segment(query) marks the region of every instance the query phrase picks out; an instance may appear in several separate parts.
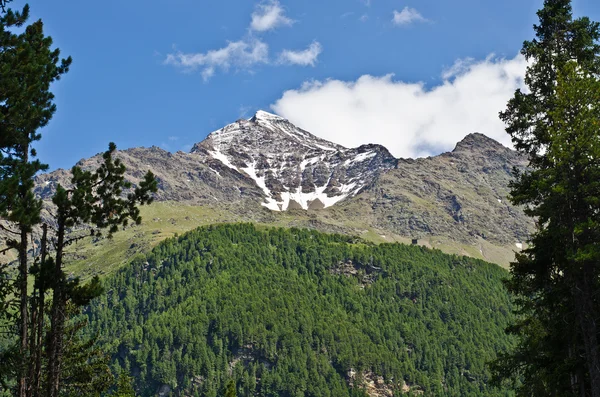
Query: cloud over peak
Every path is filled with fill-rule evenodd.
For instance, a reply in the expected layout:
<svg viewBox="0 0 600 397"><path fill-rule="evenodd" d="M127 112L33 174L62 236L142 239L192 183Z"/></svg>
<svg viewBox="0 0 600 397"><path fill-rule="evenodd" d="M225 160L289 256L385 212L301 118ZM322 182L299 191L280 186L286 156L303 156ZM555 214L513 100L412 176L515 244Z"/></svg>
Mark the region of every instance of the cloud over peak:
<svg viewBox="0 0 600 397"><path fill-rule="evenodd" d="M276 113L318 136L348 147L354 147L368 143L378 143L387 147L395 156L412 158L433 155L452 149L456 143L469 133L480 132L508 146L511 142L498 115L517 88L524 88L523 79L527 63L523 57L519 55L512 59L500 59L489 57L480 61L459 61L451 68L443 73L443 80L436 86L428 88L421 82L405 82L397 80L391 75L377 77L365 75L354 81L329 80L306 82L300 89L286 91L271 107Z"/></svg>
<svg viewBox="0 0 600 397"><path fill-rule="evenodd" d="M284 64L288 64L304 66L315 66L318 58L322 51L322 47L320 43L314 40L307 49L299 51L288 50L284 50L279 56L279 62Z"/></svg>
<svg viewBox="0 0 600 397"><path fill-rule="evenodd" d="M406 7L401 11L394 10L392 22L397 25L407 25L418 22L425 22L428 20L422 16L415 8Z"/></svg>
<svg viewBox="0 0 600 397"><path fill-rule="evenodd" d="M262 32L271 30L281 26L291 26L294 21L284 15L284 11L278 0L271 0L258 5L257 6L255 12L252 13L251 18L251 23L250 27L252 31Z"/></svg>

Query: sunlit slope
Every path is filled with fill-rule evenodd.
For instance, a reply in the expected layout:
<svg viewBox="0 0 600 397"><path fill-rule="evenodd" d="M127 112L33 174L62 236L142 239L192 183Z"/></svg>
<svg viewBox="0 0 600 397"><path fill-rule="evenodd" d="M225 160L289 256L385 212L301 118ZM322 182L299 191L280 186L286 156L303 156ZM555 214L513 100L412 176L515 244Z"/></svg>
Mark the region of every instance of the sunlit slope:
<svg viewBox="0 0 600 397"><path fill-rule="evenodd" d="M130 227L116 233L111 240L87 238L68 248L67 269L74 275L86 278L96 274L108 274L119 268L137 253L145 253L164 239L193 229L199 226L217 223L227 223L243 221L251 221L261 225L310 228L330 233L334 232L357 236L374 243L394 242L411 243L411 236L396 234L382 228L373 227L374 219L367 214L363 216L347 209L353 207L334 208L316 211L293 210L285 212L272 212L265 208L252 208L245 211L237 206L198 206L166 201L156 203L142 208L142 225ZM427 236L418 240L418 244L438 249L451 254L465 255L506 266L514 257L515 245L497 246L481 238L472 243L459 242L447 236Z"/></svg>

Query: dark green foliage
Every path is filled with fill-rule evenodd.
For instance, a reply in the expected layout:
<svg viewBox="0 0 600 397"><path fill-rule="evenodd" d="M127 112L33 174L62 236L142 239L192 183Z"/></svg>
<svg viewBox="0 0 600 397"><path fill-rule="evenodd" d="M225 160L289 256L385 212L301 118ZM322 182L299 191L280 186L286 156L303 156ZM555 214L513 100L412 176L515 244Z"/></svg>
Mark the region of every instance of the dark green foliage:
<svg viewBox="0 0 600 397"><path fill-rule="evenodd" d="M236 385L234 380L231 380L227 385L226 391L225 393L225 397L236 397Z"/></svg>
<svg viewBox="0 0 600 397"><path fill-rule="evenodd" d="M17 309L16 303L13 297L14 290L13 285L10 281L14 274L14 272L8 264L0 263L0 332L5 332L8 325L13 317L13 315Z"/></svg>
<svg viewBox="0 0 600 397"><path fill-rule="evenodd" d="M15 249L18 253L18 274L14 283L7 283L6 272L0 267L0 299L6 296L6 292L12 292L18 299L18 310L12 311L11 307L0 313L0 326L6 321L17 324L19 341L18 360L14 363L18 376L18 396L25 397L30 388L27 371L29 350L28 281L28 256L30 236L34 226L39 223L42 203L33 193L34 176L48 167L37 160L32 144L40 139L39 129L47 125L56 110L53 100L54 96L50 91L50 85L68 71L71 59L60 59L59 49L52 49L52 39L44 34L41 19L23 28L29 17L29 8L26 4L20 13L5 9L6 1L0 1L0 10L3 14L0 18L0 217L3 221L1 228L7 237L4 251ZM6 375L0 372L0 379ZM6 319L7 312L12 316Z"/></svg>
<svg viewBox="0 0 600 397"><path fill-rule="evenodd" d="M48 397L56 397L60 394L86 394L105 389L108 382L97 372L96 359L86 356L94 344L73 345L77 331L69 328L67 310L69 306L81 307L102 292L98 278L81 286L78 279L68 280L63 270L64 247L86 236L76 234L83 229L97 236L106 228L109 236L130 222L141 223L138 206L152 201L151 192L156 191L156 182L150 172L135 188L124 178L125 166L112 158L117 147L111 143L98 169L89 172L74 166L71 187L57 186L53 199L55 218L49 222L54 228L51 238L47 238L48 224L42 225L41 253L33 267L29 265L33 229L41 222L42 201L34 196L34 175L48 168L37 160L32 144L41 139L39 129L47 125L56 109L49 86L69 70L71 58L61 60L59 49L52 49L52 39L44 34L42 20L37 21L23 28L29 16L29 8L26 4L21 11L5 10L6 0L0 0L0 85L0 221L0 227L7 238L4 251L16 249L19 263L16 277L0 264L0 326L6 339L0 347L0 354L3 364L0 368L0 390L7 390L16 380L16 394L21 397L38 396L45 387ZM33 294L29 290L30 268L35 280ZM52 301L50 309L44 299L52 291ZM45 327L45 318L49 311L51 327ZM68 372L77 362L81 365L75 372ZM10 347L13 338L18 342L18 349ZM67 387L78 384L72 393Z"/></svg>
<svg viewBox="0 0 600 397"><path fill-rule="evenodd" d="M80 316L75 316L67 322L63 335L64 343L64 357L61 386L61 396L70 397L90 396L99 395L99 391L105 391L112 386L114 380L109 367L110 357L99 348L94 337L84 337L81 332L87 325L87 319ZM77 306L73 305L68 308L68 312L78 310Z"/></svg>
<svg viewBox="0 0 600 397"><path fill-rule="evenodd" d="M53 102L54 96L49 90L51 84L70 69L71 57L61 60L59 49L52 49L52 39L43 33L43 22L39 20L27 26L23 33L14 33L15 28L21 27L27 20L29 15L29 8L27 4L20 13L10 10L0 17L0 215L3 219L23 225L29 231L34 224L39 223L41 201L33 196L33 176L38 172L48 168L37 160L29 160L36 155L30 144L42 138L37 130L47 125L56 109Z"/></svg>
<svg viewBox="0 0 600 397"><path fill-rule="evenodd" d="M520 337L517 349L495 363L494 370L498 379L509 378L518 384L519 396L548 395L600 396L600 355L597 320L600 316L599 301L600 251L597 244L600 239L600 84L598 78L600 71L600 25L585 18L573 19L570 0L545 0L543 9L538 12L540 24L535 26L536 39L525 42L522 52L531 62L525 80L531 92L517 91L500 117L508 124L507 131L518 149L530 156L530 168L522 174L517 173L511 191L512 203L525 206L527 214L537 220L538 230L531 238L529 248L522 252L511 266L511 278L507 283L508 290L516 296L518 320L508 331Z"/></svg>
<svg viewBox="0 0 600 397"><path fill-rule="evenodd" d="M138 224L141 220L138 205L152 202L151 192L156 191L156 182L151 172L147 173L144 179L135 187L124 178L125 168L119 160L112 157L117 148L111 143L99 168L93 171L84 171L77 167L72 168L71 185L68 189L58 185L53 198L56 228L52 243L55 250L48 253L46 235L47 225L43 225L44 231L41 244L41 253L30 270L33 280L33 292L29 298L30 327L28 332L29 358L9 345L0 347L3 360L12 364L0 374L9 380L21 377L16 370L26 364L28 384L26 395L70 396L75 395L96 395L108 389L112 384L112 377L107 366L107 357L96 347L94 338L81 339L79 334L86 322L71 318L103 292L99 278L95 277L86 284L81 284L79 278L69 278L63 269L63 258L64 248L73 242L91 235L99 236L107 228L109 236L132 221ZM45 300L50 291L52 299L50 306ZM10 385L6 381L2 388L6 389ZM47 316L51 321L47 327Z"/></svg>
<svg viewBox="0 0 600 397"><path fill-rule="evenodd" d="M510 317L510 303L500 281L507 273L495 265L422 248L395 244L375 246L356 242L353 238L310 231L276 229L258 230L251 224L205 227L160 244L153 252L135 259L131 265L106 281L107 294L92 303L90 310L92 328L99 333L105 348L113 353L116 366L131 370L141 395L152 395L164 384L179 394L214 396L225 394L228 382L234 379L238 396L363 396L362 391L349 388L348 371L356 371L355 385L369 372L382 376L389 385L401 387L404 381L428 395L503 396L511 392L489 388L485 362L512 345L503 331ZM348 263L347 274L336 274Z"/></svg>
<svg viewBox="0 0 600 397"><path fill-rule="evenodd" d="M527 70L525 82L529 88L528 92L516 91L514 97L508 102L506 110L500 114L500 118L507 124L507 130L518 150L529 155L533 166L549 166L542 151L550 144L551 134L549 130L551 126L550 113L555 107L555 87L559 73L569 61L576 61L583 69L596 74L600 73L599 44L600 32L598 23L590 21L587 17L573 20L572 14L571 0L545 0L543 8L538 11L539 25L535 25L536 38L530 41L525 41L521 52L531 63Z"/></svg>
<svg viewBox="0 0 600 397"><path fill-rule="evenodd" d="M157 191L157 183L152 173L148 172L135 189L130 182L125 179L125 167L120 160L113 157L117 146L110 142L109 149L103 155L103 161L95 171L85 171L76 166L72 168L71 188L67 189L58 184L52 200L56 207L56 217L57 229L55 245L56 249L53 262L54 269L49 271L50 281L49 285L52 290L52 305L50 313L50 330L45 348L48 359L47 396L57 397L61 389L63 342L62 336L66 319L64 314L67 304L73 304L79 307L86 305L94 298L99 297L103 290L97 277L85 285L81 285L78 278L69 281L62 267L64 247L88 235L100 236L103 230L107 229L109 237L121 227L126 227L131 220L137 224L141 222L140 212L137 206L152 203L151 193ZM69 229L89 226L89 232L71 237L67 235ZM38 291L38 296L44 295L45 291ZM123 194L126 189L131 190L127 195ZM46 266L42 262L42 270Z"/></svg>
<svg viewBox="0 0 600 397"><path fill-rule="evenodd" d="M116 392L112 394L112 396L119 397L135 397L135 392L133 386L133 379L125 373L121 373L118 378L117 387Z"/></svg>
<svg viewBox="0 0 600 397"><path fill-rule="evenodd" d="M157 183L152 173L148 172L140 182L138 186L132 189L132 184L124 178L126 169L120 160L113 157L116 151L116 145L111 142L108 149L103 155L103 161L97 169L92 171L85 171L77 166L72 168L72 189L67 189L59 185L52 202L57 206L57 218L67 228L82 224L93 225L92 234L99 236L104 229L108 229L109 237L121 227L126 227L131 220L138 225L141 221L140 212L138 206L152 203L151 193L156 191ZM128 189L133 190L125 196L123 192Z"/></svg>

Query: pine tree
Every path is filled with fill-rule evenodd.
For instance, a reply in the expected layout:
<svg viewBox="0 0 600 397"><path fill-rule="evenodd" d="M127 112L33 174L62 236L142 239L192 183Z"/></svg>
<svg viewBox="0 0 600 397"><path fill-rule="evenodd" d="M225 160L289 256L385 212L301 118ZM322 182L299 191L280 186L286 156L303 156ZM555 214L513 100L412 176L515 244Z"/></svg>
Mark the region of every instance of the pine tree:
<svg viewBox="0 0 600 397"><path fill-rule="evenodd" d="M34 226L40 222L41 201L33 195L33 178L37 172L48 168L35 159L36 154L31 144L40 139L39 129L47 124L55 111L54 96L49 90L51 83L59 79L61 75L67 72L71 62L70 58L60 60L60 51L52 48L52 39L43 34L43 23L39 20L29 25L20 34L16 29L24 25L29 15L29 7L26 5L21 12L8 11L0 17L0 217L15 227L2 227L11 237L7 242L7 249L17 249L19 263L16 295L19 297L18 321L19 331L18 395L24 397L28 389L27 364L29 349L28 297L27 293L29 236ZM2 2L1 7L3 12L6 2Z"/></svg>
<svg viewBox="0 0 600 397"><path fill-rule="evenodd" d="M152 203L151 193L157 191L157 183L153 174L149 171L135 188L124 176L126 169L120 160L112 158L116 151L116 145L111 143L108 150L103 155L103 162L95 171L85 171L76 166L72 168L71 188L67 188L57 185L55 194L52 200L56 208L56 235L54 243L55 249L53 260L48 262L52 268L45 267L50 275L52 294L52 302L50 318L51 322L46 345L48 357L46 395L52 397L58 396L61 383L61 369L64 349L62 336L67 318L65 314L67 304L72 303L79 307L85 306L102 292L99 279L95 277L89 284L81 285L78 278L69 281L63 269L64 249L69 245L88 236L100 237L104 230L108 230L108 237L130 223L141 224L139 205ZM68 236L68 229L87 227L87 232L73 236ZM43 295L43 291L39 291L38 296Z"/></svg>
<svg viewBox="0 0 600 397"><path fill-rule="evenodd" d="M110 370L110 355L106 354L98 347L96 338L84 336L84 330L88 323L88 318L81 316L81 309L70 303L67 307L68 319L63 335L64 345L64 363L62 373L62 379L61 396L68 397L90 396L99 395L113 386L114 378Z"/></svg>
<svg viewBox="0 0 600 397"><path fill-rule="evenodd" d="M50 85L68 71L71 59L60 59L59 49L52 49L52 39L44 34L42 22L38 20L21 31L29 15L29 7L25 6L21 12L6 11L0 18L0 217L8 226L0 225L7 238L5 251L16 249L19 263L16 283L11 283L4 273L0 274L0 298L10 320L18 324L18 348L5 350L0 358L9 365L0 368L17 379L17 394L21 397L45 395L58 397L62 379L75 364L69 354L66 334L71 334L67 307L81 308L102 292L98 277L82 286L78 279L68 280L63 270L65 248L72 243L90 235L98 237L106 229L109 237L121 227L126 227L130 221L139 225L141 219L138 206L152 202L151 192L156 191L156 181L150 172L135 186L124 178L125 166L114 155L117 147L111 143L97 170L84 170L74 166L70 187L57 186L52 202L55 207L55 218L49 221L56 228L50 232L48 222L42 225L41 253L30 270L29 257L31 234L41 222L42 201L34 195L34 175L48 168L37 160L32 144L41 138L38 130L49 122L55 110ZM95 361L79 353L79 376L93 370ZM19 298L15 310L6 299L13 294ZM34 276L34 295L28 294L30 274ZM52 292L52 304L47 308L44 296ZM69 230L86 230L86 235L70 235ZM9 387L4 373L0 373L3 388ZM87 387L97 384L97 394L105 384L88 382ZM44 322L49 313L50 329Z"/></svg>
<svg viewBox="0 0 600 397"><path fill-rule="evenodd" d="M117 389L113 396L118 397L135 397L135 392L133 386L133 379L122 372L119 376L117 384Z"/></svg>
<svg viewBox="0 0 600 397"><path fill-rule="evenodd" d="M600 397L600 355L596 320L600 312L598 305L600 266L600 249L596 246L600 236L600 86L598 79L600 68L600 25L585 18L573 19L570 0L546 0L538 15L541 23L535 26L536 39L524 43L522 53L530 61L525 80L530 92L517 91L501 115L517 149L530 157L530 169L516 175L511 187L511 200L516 205L523 205L527 214L536 219L537 230L531 238L529 247L517 256L511 267L511 279L506 283L519 305L518 322L508 330L520 337L517 349L511 354L503 356L494 366L498 377L514 376L524 382L519 389L521 395L575 395Z"/></svg>

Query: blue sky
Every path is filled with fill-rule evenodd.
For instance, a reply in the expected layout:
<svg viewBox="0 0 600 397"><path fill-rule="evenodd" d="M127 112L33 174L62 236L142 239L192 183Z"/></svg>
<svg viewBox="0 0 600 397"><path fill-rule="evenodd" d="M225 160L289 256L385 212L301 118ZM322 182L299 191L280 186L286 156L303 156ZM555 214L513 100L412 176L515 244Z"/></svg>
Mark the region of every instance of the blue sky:
<svg viewBox="0 0 600 397"><path fill-rule="evenodd" d="M389 0L217 1L171 0L167 2L133 0L93 2L32 0L32 17L44 19L46 31L65 55L73 56L72 70L53 86L58 110L37 147L41 159L53 168L70 168L76 161L104 150L112 140L121 148L156 145L172 151L186 150L214 130L260 109L276 112L319 136L350 146L368 142L384 143L397 156L423 156L449 149L460 137L476 130L505 141L495 116L515 88L520 86L524 61L516 57L524 40L532 38L532 27L542 0L483 1L479 0ZM586 15L600 21L600 4L595 0L574 0L575 15Z"/></svg>

